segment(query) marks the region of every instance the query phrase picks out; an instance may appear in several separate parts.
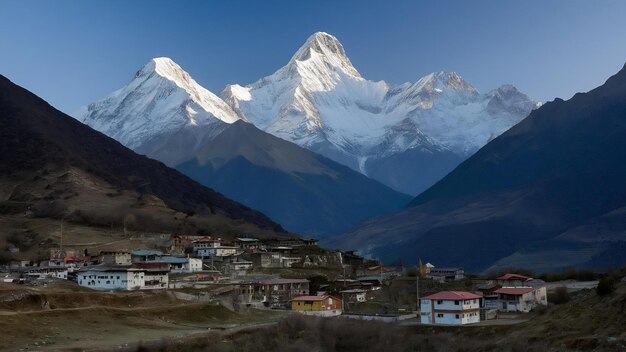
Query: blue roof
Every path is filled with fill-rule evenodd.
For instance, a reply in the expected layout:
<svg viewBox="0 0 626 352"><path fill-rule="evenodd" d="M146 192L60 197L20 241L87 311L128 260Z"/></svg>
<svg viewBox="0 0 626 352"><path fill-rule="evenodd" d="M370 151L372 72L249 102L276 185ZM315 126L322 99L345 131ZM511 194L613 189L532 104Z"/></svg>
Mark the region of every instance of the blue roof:
<svg viewBox="0 0 626 352"><path fill-rule="evenodd" d="M172 264L183 264L188 262L188 258L186 257L162 256L159 261Z"/></svg>
<svg viewBox="0 0 626 352"><path fill-rule="evenodd" d="M132 255L141 256L156 255L160 255L164 254L160 251L156 250L138 250L130 252Z"/></svg>

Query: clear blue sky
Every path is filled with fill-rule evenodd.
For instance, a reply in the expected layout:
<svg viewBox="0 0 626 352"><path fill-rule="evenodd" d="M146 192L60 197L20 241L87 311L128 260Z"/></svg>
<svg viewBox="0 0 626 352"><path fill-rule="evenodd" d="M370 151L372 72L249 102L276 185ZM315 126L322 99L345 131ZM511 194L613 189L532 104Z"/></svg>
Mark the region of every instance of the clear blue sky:
<svg viewBox="0 0 626 352"><path fill-rule="evenodd" d="M538 100L545 101L555 97L570 98L575 92L589 90L620 69L626 61L626 1L611 0L593 1L564 0L510 1L393 1L338 1L236 1L134 1L118 0L96 1L58 1L0 0L0 73L37 94L65 112L73 112L80 106L103 97L127 83L138 69L153 56L168 56L175 60L201 84L216 93L227 83L247 84L273 72L286 63L298 47L315 31L326 31L338 37L355 66L365 78L396 83L412 81L433 71L456 71L483 92L505 83L511 83Z"/></svg>

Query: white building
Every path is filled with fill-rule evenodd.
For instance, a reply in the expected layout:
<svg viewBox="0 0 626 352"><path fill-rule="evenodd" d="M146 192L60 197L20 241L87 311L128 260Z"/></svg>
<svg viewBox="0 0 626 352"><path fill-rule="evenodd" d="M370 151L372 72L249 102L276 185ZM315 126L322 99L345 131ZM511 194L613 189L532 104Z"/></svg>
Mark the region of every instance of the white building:
<svg viewBox="0 0 626 352"><path fill-rule="evenodd" d="M443 291L432 295L427 296L421 299L421 304L420 315L422 324L451 325L461 325L480 322L480 302L481 296L473 293L460 291Z"/></svg>
<svg viewBox="0 0 626 352"><path fill-rule="evenodd" d="M237 247L227 246L220 246L218 247L205 248L197 250L197 255L201 257L209 257L214 256L221 257L228 256L236 254L237 250Z"/></svg>
<svg viewBox="0 0 626 352"><path fill-rule="evenodd" d="M163 289L168 287L169 281L168 271L160 269L118 268L105 267L87 268L77 272L77 282L79 285L97 290L123 290L146 289Z"/></svg>
<svg viewBox="0 0 626 352"><path fill-rule="evenodd" d="M68 269L63 267L36 267L38 268L31 269L25 272L24 276L31 279L35 279L54 278L60 279L67 280L68 276Z"/></svg>
<svg viewBox="0 0 626 352"><path fill-rule="evenodd" d="M495 291L498 296L498 310L502 312L529 312L536 307L541 305L546 306L548 305L546 287L504 287Z"/></svg>
<svg viewBox="0 0 626 352"><path fill-rule="evenodd" d="M208 240L205 240L193 241L192 244L193 251L196 252L202 249L221 247L222 245L221 239L212 239Z"/></svg>

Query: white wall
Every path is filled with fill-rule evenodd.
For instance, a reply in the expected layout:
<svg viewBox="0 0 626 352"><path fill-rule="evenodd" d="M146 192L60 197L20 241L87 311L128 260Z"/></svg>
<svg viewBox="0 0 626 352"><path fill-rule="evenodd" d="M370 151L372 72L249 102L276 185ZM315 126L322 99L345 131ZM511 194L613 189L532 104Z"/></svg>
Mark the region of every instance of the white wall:
<svg viewBox="0 0 626 352"><path fill-rule="evenodd" d="M86 271L77 273L77 281L80 286L87 287L98 290L129 290L137 288L142 288L144 285L144 272L140 271L113 271L109 272L95 271Z"/></svg>
<svg viewBox="0 0 626 352"><path fill-rule="evenodd" d="M202 259L198 258L188 258L188 261L185 265L185 270L188 272L193 272L202 271Z"/></svg>
<svg viewBox="0 0 626 352"><path fill-rule="evenodd" d="M455 300L435 300L421 299L420 319L422 324L462 325L463 324L475 323L480 321L479 303L479 299L457 300L458 304L455 304ZM454 311L458 312L442 312L439 310ZM432 302L434 302L434 315L432 309ZM476 310L471 312L465 310Z"/></svg>

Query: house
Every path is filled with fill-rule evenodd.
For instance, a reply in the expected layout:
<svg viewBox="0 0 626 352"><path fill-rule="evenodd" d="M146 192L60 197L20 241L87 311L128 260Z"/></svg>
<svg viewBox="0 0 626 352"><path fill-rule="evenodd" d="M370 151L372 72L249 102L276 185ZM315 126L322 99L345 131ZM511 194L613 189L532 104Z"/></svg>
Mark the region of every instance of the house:
<svg viewBox="0 0 626 352"><path fill-rule="evenodd" d="M169 253L178 254L184 254L190 249L194 247L192 245L194 241L206 241L213 240L212 236L193 235L172 235L171 238L169 250Z"/></svg>
<svg viewBox="0 0 626 352"><path fill-rule="evenodd" d="M349 289L347 290L341 290L340 293L342 297L345 302L361 303L366 301L367 290L363 289Z"/></svg>
<svg viewBox="0 0 626 352"><path fill-rule="evenodd" d="M257 253L252 253L249 258L253 261L255 267L266 268L288 268L293 266L293 264L301 262L303 260L299 257L295 256L291 256L281 252L259 252Z"/></svg>
<svg viewBox="0 0 626 352"><path fill-rule="evenodd" d="M123 266L132 264L132 257L130 252L122 251L101 251L99 261L100 263L109 266Z"/></svg>
<svg viewBox="0 0 626 352"><path fill-rule="evenodd" d="M197 255L201 257L210 257L214 256L218 257L222 257L234 255L237 253L237 247L227 246L215 246L217 247L201 248L197 250Z"/></svg>
<svg viewBox="0 0 626 352"><path fill-rule="evenodd" d="M68 269L64 267L39 267L31 269L24 272L22 276L26 278L33 279L37 279L54 278L66 280L68 279Z"/></svg>
<svg viewBox="0 0 626 352"><path fill-rule="evenodd" d="M462 325L480 322L480 302L481 296L473 293L461 291L443 291L425 297L420 300L420 315L422 324L447 325Z"/></svg>
<svg viewBox="0 0 626 352"><path fill-rule="evenodd" d="M291 309L292 311L307 315L328 316L334 316L341 315L342 311L342 300L338 298L327 295L323 295L319 296L301 296L294 298L291 302Z"/></svg>
<svg viewBox="0 0 626 352"><path fill-rule="evenodd" d="M140 262L155 261L163 255L162 251L156 250L137 250L131 252L131 256L132 260L133 263Z"/></svg>
<svg viewBox="0 0 626 352"><path fill-rule="evenodd" d="M502 287L531 287L526 283L533 280L533 278L526 276L512 273L508 273L496 278L497 283Z"/></svg>
<svg viewBox="0 0 626 352"><path fill-rule="evenodd" d="M364 257L360 256L356 254L356 251L347 251L343 252L340 252L341 256L342 264L349 265L350 265L355 268L358 267L362 266L364 262Z"/></svg>
<svg viewBox="0 0 626 352"><path fill-rule="evenodd" d="M313 238L309 238L307 239L303 239L302 241L305 247L306 246L319 246L319 240Z"/></svg>
<svg viewBox="0 0 626 352"><path fill-rule="evenodd" d="M476 287L476 291L481 293L483 298L481 308L490 309L497 309L498 307L499 295L495 291L501 288L501 286L497 284L491 283L487 283L485 284L481 284Z"/></svg>
<svg viewBox="0 0 626 352"><path fill-rule="evenodd" d="M141 289L145 283L144 270L138 268L118 267L90 267L77 271L77 282L79 285L97 290L124 290Z"/></svg>
<svg viewBox="0 0 626 352"><path fill-rule="evenodd" d="M499 295L498 300L498 310L502 312L529 312L536 307L540 305L547 306L547 293L545 287L503 287L496 290L495 293Z"/></svg>
<svg viewBox="0 0 626 352"><path fill-rule="evenodd" d="M198 258L182 257L167 255L163 255L162 252L155 250L140 250L132 252L132 260L135 266L142 263L162 263L171 271L181 273L188 273L202 271L203 267L202 263L202 259Z"/></svg>
<svg viewBox="0 0 626 352"><path fill-rule="evenodd" d="M464 268L440 268L432 267L426 276L428 278L438 282L445 282L463 280L464 278Z"/></svg>
<svg viewBox="0 0 626 352"><path fill-rule="evenodd" d="M223 272L231 276L242 276L246 274L253 269L253 262L245 260L239 258L235 258L234 260L225 262L222 267Z"/></svg>
<svg viewBox="0 0 626 352"><path fill-rule="evenodd" d="M239 248L245 250L251 250L258 249L260 246L260 241L257 239L253 238L241 237L237 237L233 242L234 245Z"/></svg>
<svg viewBox="0 0 626 352"><path fill-rule="evenodd" d="M292 299L296 297L309 295L309 280L303 279L290 279L277 278L273 279L264 279L240 284L238 289L234 291L235 293L235 302L248 305L256 303L261 303L267 306L274 307L288 307Z"/></svg>
<svg viewBox="0 0 626 352"><path fill-rule="evenodd" d="M13 270L18 270L24 268L32 267L36 267L39 266L35 262L27 260L22 260L18 261L11 261L9 265L10 269Z"/></svg>
<svg viewBox="0 0 626 352"><path fill-rule="evenodd" d="M204 249L220 247L222 246L222 242L221 238L216 238L218 239L206 239L194 241L192 243L192 247L194 252L198 252L199 250Z"/></svg>
<svg viewBox="0 0 626 352"><path fill-rule="evenodd" d="M169 285L169 268L166 263L164 266L162 263L144 263L144 265L150 265L143 268L144 272L144 285L139 289L167 289Z"/></svg>

